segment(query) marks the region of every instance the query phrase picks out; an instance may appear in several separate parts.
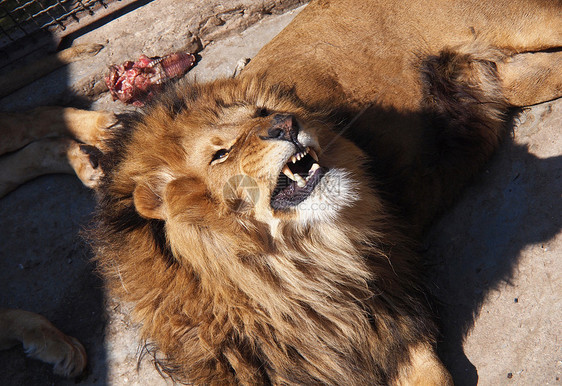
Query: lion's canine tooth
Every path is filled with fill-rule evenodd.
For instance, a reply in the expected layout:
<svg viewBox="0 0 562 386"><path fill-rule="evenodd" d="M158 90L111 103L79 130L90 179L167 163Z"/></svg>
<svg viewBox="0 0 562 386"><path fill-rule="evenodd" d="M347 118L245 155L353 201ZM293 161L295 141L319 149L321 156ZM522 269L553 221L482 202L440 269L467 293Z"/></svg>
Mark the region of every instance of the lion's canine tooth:
<svg viewBox="0 0 562 386"><path fill-rule="evenodd" d="M287 165L286 164L283 168L282 172L290 179L294 181L297 181L294 174L293 173Z"/></svg>
<svg viewBox="0 0 562 386"><path fill-rule="evenodd" d="M311 148L309 148L309 150L308 154L310 154L313 159L317 162L318 162L318 156L315 151Z"/></svg>
<svg viewBox="0 0 562 386"><path fill-rule="evenodd" d="M309 171L309 175L313 173L318 169L320 168L319 164L315 163L313 163L313 165L311 167Z"/></svg>
<svg viewBox="0 0 562 386"><path fill-rule="evenodd" d="M295 174L294 176L298 186L302 188L303 187L306 185L306 181L298 174Z"/></svg>

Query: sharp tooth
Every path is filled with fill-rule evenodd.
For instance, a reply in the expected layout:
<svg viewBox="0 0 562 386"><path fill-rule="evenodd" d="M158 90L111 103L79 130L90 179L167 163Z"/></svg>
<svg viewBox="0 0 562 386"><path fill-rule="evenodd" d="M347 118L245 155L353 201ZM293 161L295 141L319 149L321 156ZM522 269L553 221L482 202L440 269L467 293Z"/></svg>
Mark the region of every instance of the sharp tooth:
<svg viewBox="0 0 562 386"><path fill-rule="evenodd" d="M297 159L300 161L302 158L302 153L298 153L297 155Z"/></svg>
<svg viewBox="0 0 562 386"><path fill-rule="evenodd" d="M311 178L315 171L319 169L320 167L317 163L313 163L313 164L309 170L308 174L306 178L307 183L308 182L310 178Z"/></svg>
<svg viewBox="0 0 562 386"><path fill-rule="evenodd" d="M308 152L315 161L318 162L318 156L315 151L311 148L310 147Z"/></svg>
<svg viewBox="0 0 562 386"><path fill-rule="evenodd" d="M306 185L306 181L298 174L294 175L294 176L298 186L302 188L303 187Z"/></svg>
<svg viewBox="0 0 562 386"><path fill-rule="evenodd" d="M283 168L282 172L290 179L294 181L298 181L295 178L295 176L287 165L286 164Z"/></svg>
<svg viewBox="0 0 562 386"><path fill-rule="evenodd" d="M294 156L292 156L291 159L292 163L296 163L297 161L296 157Z"/></svg>
<svg viewBox="0 0 562 386"><path fill-rule="evenodd" d="M319 164L315 163L311 166L311 167L309 171L309 175L310 175L316 171L316 170L320 168Z"/></svg>

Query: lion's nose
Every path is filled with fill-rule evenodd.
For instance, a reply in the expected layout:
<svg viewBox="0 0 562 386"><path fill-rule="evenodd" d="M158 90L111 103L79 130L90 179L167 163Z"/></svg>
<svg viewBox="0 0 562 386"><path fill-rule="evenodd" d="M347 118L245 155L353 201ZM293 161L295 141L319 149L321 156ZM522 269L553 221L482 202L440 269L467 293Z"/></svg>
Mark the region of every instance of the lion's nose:
<svg viewBox="0 0 562 386"><path fill-rule="evenodd" d="M267 135L268 133L267 139L274 139L285 140L290 142L297 143L297 138L299 131L299 126L297 121L294 116L285 114L276 114L272 120L272 126L268 130Z"/></svg>

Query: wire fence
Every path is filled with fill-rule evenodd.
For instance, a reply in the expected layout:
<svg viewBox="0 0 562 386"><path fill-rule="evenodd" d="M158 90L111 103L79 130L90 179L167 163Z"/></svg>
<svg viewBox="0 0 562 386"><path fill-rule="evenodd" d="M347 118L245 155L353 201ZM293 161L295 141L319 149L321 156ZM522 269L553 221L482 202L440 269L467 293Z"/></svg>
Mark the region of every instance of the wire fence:
<svg viewBox="0 0 562 386"><path fill-rule="evenodd" d="M109 3L117 0L0 0L0 48L4 47L13 42L25 37L28 37L40 31L51 31L55 30L62 31L66 30L67 26L78 21L85 15L93 15L99 9L107 8Z"/></svg>
<svg viewBox="0 0 562 386"><path fill-rule="evenodd" d="M48 46L50 51L58 46L62 39L82 32L87 27L110 21L116 16L151 1L152 0L0 0L0 71L7 66L14 66L31 53L38 52Z"/></svg>

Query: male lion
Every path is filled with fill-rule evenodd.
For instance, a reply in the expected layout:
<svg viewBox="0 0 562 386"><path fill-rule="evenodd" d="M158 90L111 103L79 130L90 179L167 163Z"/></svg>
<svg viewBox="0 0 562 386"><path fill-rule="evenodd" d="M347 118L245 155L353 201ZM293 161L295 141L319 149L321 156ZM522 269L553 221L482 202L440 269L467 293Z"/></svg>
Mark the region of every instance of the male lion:
<svg viewBox="0 0 562 386"><path fill-rule="evenodd" d="M158 361L163 370L178 380L198 384L452 384L452 379L434 352L435 330L424 296L411 236L418 236L441 209L449 204L495 149L503 135L508 108L559 98L562 88L562 30L561 1L497 0L493 2L444 0L396 2L390 1L313 1L295 20L257 55L239 77L202 84L186 83L171 90L142 113L128 118L105 145L100 163L105 174L97 188L99 205L90 235L99 265L113 293L135 304L135 315L143 326L143 337L155 344L164 357Z"/></svg>
<svg viewBox="0 0 562 386"><path fill-rule="evenodd" d="M292 23L254 58L238 78L203 84L185 84L171 91L143 113L130 119L107 146L110 150L102 166L106 173L101 185L96 224L91 234L99 264L113 292L136 304L135 314L143 325L143 336L153 341L165 356L159 365L177 380L201 384L450 384L451 378L434 353L435 330L422 294L415 258L408 235L418 235L486 161L504 134L506 112L510 106L532 104L560 96L562 88L562 54L552 49L562 45L561 2L530 1L323 1L312 2ZM359 147L341 134L356 140Z"/></svg>

